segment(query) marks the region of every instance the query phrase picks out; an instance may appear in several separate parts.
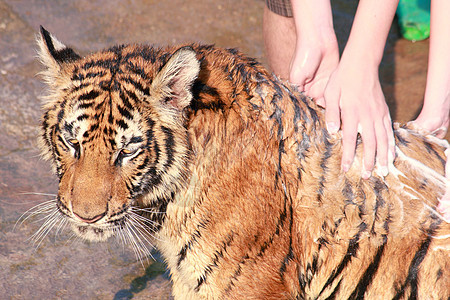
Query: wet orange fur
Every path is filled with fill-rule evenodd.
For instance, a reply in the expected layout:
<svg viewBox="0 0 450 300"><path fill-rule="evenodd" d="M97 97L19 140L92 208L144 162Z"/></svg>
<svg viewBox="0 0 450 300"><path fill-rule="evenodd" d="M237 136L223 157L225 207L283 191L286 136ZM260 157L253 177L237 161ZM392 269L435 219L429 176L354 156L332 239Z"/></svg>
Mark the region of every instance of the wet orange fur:
<svg viewBox="0 0 450 300"><path fill-rule="evenodd" d="M340 172L341 148L341 135L329 136L324 127L323 111L295 89L271 76L264 68L236 51L193 45L191 49L168 48L157 51L155 64L137 54L118 64L120 70L127 73L126 63L136 66L150 78L158 78L165 66L179 67L172 57L179 54L186 58L186 67L167 80L169 89L141 79L142 89L149 87L152 92L147 98L140 96L145 105L140 111L142 127L147 128L143 120L151 118L172 130L176 136L173 147L181 154L166 175L179 179L175 185L169 180L162 185L167 189L150 189L133 199L123 185L117 194L124 204L151 207L161 196L170 197L155 242L168 264L173 284L173 293L176 299L302 299L335 297L339 299L366 297L372 299L405 298L416 296L421 299L447 299L450 294L449 224L443 222L433 210L444 190L440 177L433 178L425 169L443 175L444 146L433 138L422 136L406 128L395 125L398 155L386 178L375 174L367 180L361 179L362 144L358 145L356 158L349 173ZM134 171L132 162L119 168L111 166L110 152L115 152L105 143L93 144L96 160L106 166L83 169L77 166L82 162L67 158L77 171L65 171L75 176L96 178L93 190L82 191L83 186L75 186L82 196L76 198L96 213L86 212L88 216L103 211L113 188ZM77 74L85 62L118 58L118 51L107 50L63 65L59 71L50 70L46 78ZM162 95L173 93L171 85L185 82L187 94L179 98L170 96L167 102ZM147 46L127 46L120 49L120 57L148 51ZM197 67L193 60L199 61L200 67L191 91L187 73ZM74 201L62 180L59 193L67 197L67 208ZM50 107L64 95L61 88L46 107ZM155 131L155 138L164 144L164 133ZM99 84L100 78L85 80L94 87ZM108 217L121 209L113 206L107 213ZM416 165L405 157L422 162L426 167ZM40 42L45 61L51 60ZM155 156L155 149L147 149L149 157ZM87 197L87 193L95 194L95 202ZM160 155L165 158L169 155L166 148ZM194 99L185 101L188 96L192 91ZM112 93L111 101L121 100ZM188 56L193 50L197 59ZM51 122L58 122L55 114Z"/></svg>

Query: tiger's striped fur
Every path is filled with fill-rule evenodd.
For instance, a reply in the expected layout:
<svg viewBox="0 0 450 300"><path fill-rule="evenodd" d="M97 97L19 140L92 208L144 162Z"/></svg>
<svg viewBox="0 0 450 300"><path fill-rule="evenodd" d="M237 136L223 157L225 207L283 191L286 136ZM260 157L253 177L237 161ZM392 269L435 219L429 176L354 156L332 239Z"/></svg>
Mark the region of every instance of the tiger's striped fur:
<svg viewBox="0 0 450 300"><path fill-rule="evenodd" d="M167 261L173 283L173 295L178 299L397 299L448 299L450 292L449 225L433 210L444 191L445 142L432 137L424 137L405 127L395 125L397 156L386 178L375 174L367 180L361 179L361 143L357 148L357 156L349 172L340 172L341 135L330 136L325 129L323 111L295 89L271 76L261 65L234 50L197 45L161 48L134 45L118 46L81 58L42 29L39 41L41 59L46 67L43 74L51 90L46 100L42 121L40 143L45 157L51 160L60 181L57 206L80 236L90 240L103 240L112 235L126 235L127 224L138 214L141 233L156 236L155 243ZM134 248L139 241L130 239Z"/></svg>

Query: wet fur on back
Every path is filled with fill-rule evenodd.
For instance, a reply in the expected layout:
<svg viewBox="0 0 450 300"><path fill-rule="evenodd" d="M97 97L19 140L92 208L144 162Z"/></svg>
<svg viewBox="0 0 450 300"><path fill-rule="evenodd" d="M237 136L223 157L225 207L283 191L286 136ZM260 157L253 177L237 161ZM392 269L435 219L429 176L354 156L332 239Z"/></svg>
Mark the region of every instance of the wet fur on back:
<svg viewBox="0 0 450 300"><path fill-rule="evenodd" d="M376 172L367 180L361 179L362 144L358 142L356 159L348 173L341 173L341 135L330 136L325 129L323 111L310 99L273 77L258 63L235 50L198 45L162 48L134 45L114 47L82 58L43 29L39 41L41 59L46 67L43 74L51 89L45 100L40 142L45 157L51 160L60 181L57 206L63 217L68 218L79 235L89 240L102 240L130 229L128 223L138 222L141 234L156 236L154 242L167 262L173 283L173 294L178 299L361 299L388 299L393 298L448 299L450 292L449 224L444 222L434 210L445 189L444 171L446 142L432 137L424 137L405 127L395 125L396 148L397 156L385 179Z"/></svg>

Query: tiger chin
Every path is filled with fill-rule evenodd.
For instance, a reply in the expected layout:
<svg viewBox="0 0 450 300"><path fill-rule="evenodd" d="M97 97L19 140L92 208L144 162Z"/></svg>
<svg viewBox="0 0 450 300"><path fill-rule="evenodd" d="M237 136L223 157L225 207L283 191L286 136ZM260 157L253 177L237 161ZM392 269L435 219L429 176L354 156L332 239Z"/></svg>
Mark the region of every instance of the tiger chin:
<svg viewBox="0 0 450 300"><path fill-rule="evenodd" d="M395 123L396 157L386 177L377 168L369 179L361 179L363 144L358 140L355 162L346 174L339 169L342 153L341 134L330 135L325 128L323 110L293 87L276 79L258 63L235 50L195 44L160 48L143 45L120 45L82 57L42 29L38 39L40 59L46 69L41 73L49 88L44 103L39 142L44 157L51 161L59 182L56 206L58 216L71 222L76 233L85 239L98 241L117 236L144 255L143 245L148 242L157 247L167 263L173 284L173 295L177 299L447 299L450 295L450 225L434 210L445 189L444 168L448 143L431 136L424 136Z"/></svg>

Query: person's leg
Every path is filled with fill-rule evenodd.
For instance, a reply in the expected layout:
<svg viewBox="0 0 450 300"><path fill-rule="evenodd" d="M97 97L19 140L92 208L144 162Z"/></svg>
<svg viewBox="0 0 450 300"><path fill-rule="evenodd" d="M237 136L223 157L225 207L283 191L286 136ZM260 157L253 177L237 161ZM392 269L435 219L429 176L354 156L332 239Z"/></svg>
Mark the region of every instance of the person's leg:
<svg viewBox="0 0 450 300"><path fill-rule="evenodd" d="M286 17L272 12L266 5L264 9L263 26L263 33L266 56L271 70L278 76L284 79L289 79L290 65L295 48L296 38L296 34L294 20L292 17Z"/></svg>

